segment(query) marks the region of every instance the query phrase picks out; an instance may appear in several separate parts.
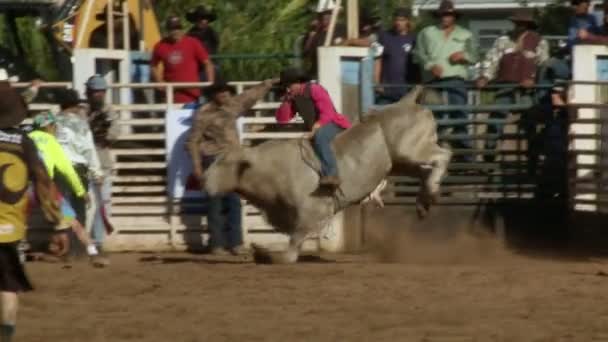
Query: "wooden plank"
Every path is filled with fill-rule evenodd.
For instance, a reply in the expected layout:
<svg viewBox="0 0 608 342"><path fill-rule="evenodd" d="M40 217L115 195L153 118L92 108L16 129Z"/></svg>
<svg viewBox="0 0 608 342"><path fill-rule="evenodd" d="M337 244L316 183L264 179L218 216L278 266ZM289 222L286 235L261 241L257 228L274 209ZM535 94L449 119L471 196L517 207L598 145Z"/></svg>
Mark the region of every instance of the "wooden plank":
<svg viewBox="0 0 608 342"><path fill-rule="evenodd" d="M138 197L132 196L127 197L113 195L112 198L112 204L122 204L145 203L167 203L169 199L165 196L136 196Z"/></svg>
<svg viewBox="0 0 608 342"><path fill-rule="evenodd" d="M167 177L163 176L113 176L111 180L115 183L146 183L165 182Z"/></svg>
<svg viewBox="0 0 608 342"><path fill-rule="evenodd" d="M120 214L133 215L138 214L136 215L147 214L167 214L169 209L165 206L146 206L140 205L138 206L112 206L112 214L115 215Z"/></svg>
<svg viewBox="0 0 608 342"><path fill-rule="evenodd" d="M113 186L112 191L118 193L146 193L165 192L166 190L166 186L137 186L131 185L133 186Z"/></svg>
<svg viewBox="0 0 608 342"><path fill-rule="evenodd" d="M165 169L167 166L165 162L120 162L114 164L114 168L118 170L123 169Z"/></svg>
<svg viewBox="0 0 608 342"><path fill-rule="evenodd" d="M131 141L152 140L164 140L165 138L165 134L163 133L138 133L136 134L122 134L118 136L117 140L122 141Z"/></svg>
<svg viewBox="0 0 608 342"><path fill-rule="evenodd" d="M126 227L134 227L151 226L158 227L165 226L169 227L169 223L165 216L159 215L127 216L113 215L112 220L113 224L121 230Z"/></svg>
<svg viewBox="0 0 608 342"><path fill-rule="evenodd" d="M121 119L117 121L117 124L120 125L141 126L144 126L165 125L166 121L164 118L143 118L139 119Z"/></svg>
<svg viewBox="0 0 608 342"><path fill-rule="evenodd" d="M125 155L129 156L140 155L165 155L167 151L163 148L158 148L156 149L113 149L112 148L111 153L115 155Z"/></svg>

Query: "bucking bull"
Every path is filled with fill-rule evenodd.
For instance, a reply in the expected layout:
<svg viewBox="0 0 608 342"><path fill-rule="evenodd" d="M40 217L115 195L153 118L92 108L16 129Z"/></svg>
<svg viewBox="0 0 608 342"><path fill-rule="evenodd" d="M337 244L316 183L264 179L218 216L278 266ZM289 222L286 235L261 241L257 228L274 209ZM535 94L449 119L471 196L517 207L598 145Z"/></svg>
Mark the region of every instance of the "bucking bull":
<svg viewBox="0 0 608 342"><path fill-rule="evenodd" d="M417 100L423 92L423 87L417 87L398 102L370 112L364 121L341 133L333 143L338 161L338 167L342 183L335 193L325 191L318 186L320 164L307 140L268 141L255 147L232 149L221 156L205 171L204 186L210 196L235 191L264 212L269 223L279 232L287 234L291 239L286 251L272 252L265 247L254 245L254 256L257 261L276 263L293 263L297 261L300 248L307 237L322 230L331 217L348 206L359 203L370 196L389 174L393 173L420 178L422 184L417 199L418 215L425 216L438 195L441 182L452 155L451 151L438 145L436 122L431 111L417 104Z"/></svg>

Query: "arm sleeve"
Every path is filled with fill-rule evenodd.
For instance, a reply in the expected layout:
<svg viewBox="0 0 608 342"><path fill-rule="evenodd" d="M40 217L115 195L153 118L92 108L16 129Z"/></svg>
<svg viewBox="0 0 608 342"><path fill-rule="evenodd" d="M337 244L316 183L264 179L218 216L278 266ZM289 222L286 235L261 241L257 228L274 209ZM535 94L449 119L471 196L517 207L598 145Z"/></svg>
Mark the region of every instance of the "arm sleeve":
<svg viewBox="0 0 608 342"><path fill-rule="evenodd" d="M277 122L282 123L287 123L291 121L295 115L295 111L293 107L293 103L291 99L287 99L283 101L283 102L280 106L275 113L275 115Z"/></svg>
<svg viewBox="0 0 608 342"><path fill-rule="evenodd" d="M319 118L317 122L321 125L324 125L331 122L333 117L335 114L333 103L328 93L324 88L314 83L311 87L311 96L319 113Z"/></svg>
<svg viewBox="0 0 608 342"><path fill-rule="evenodd" d="M30 87L21 93L21 94L23 98L26 103L27 104L31 103L35 98L37 95L39 91L40 90L36 87Z"/></svg>
<svg viewBox="0 0 608 342"><path fill-rule="evenodd" d="M483 61L481 76L482 76L489 80L493 80L496 76L500 59L502 58L503 52L501 48L501 43L502 37L495 40L492 47L487 52Z"/></svg>
<svg viewBox="0 0 608 342"><path fill-rule="evenodd" d="M536 64L540 66L544 64L549 58L549 46L548 42L544 39L542 39L537 47L536 52L537 59Z"/></svg>
<svg viewBox="0 0 608 342"><path fill-rule="evenodd" d="M476 64L479 59L478 53L478 49L476 41L473 37L471 33L469 35L465 42L464 56L466 60L469 64Z"/></svg>
<svg viewBox="0 0 608 342"><path fill-rule="evenodd" d="M120 134L120 127L117 123L118 115L114 112L108 112L107 115L107 119L109 123L109 125L108 132L106 137L109 142L111 143L117 140Z"/></svg>
<svg viewBox="0 0 608 342"><path fill-rule="evenodd" d="M87 123L85 130L85 135L82 139L80 148L88 163L88 167L94 179L98 179L103 178L104 174L102 170L100 161L95 146L92 133Z"/></svg>
<svg viewBox="0 0 608 342"><path fill-rule="evenodd" d="M271 90L273 84L268 84L265 81L247 90L240 94L235 97L235 102L238 106L237 113L240 115L249 110Z"/></svg>
<svg viewBox="0 0 608 342"><path fill-rule="evenodd" d="M209 60L209 55L206 49L201 42L197 39L191 38L191 40L194 50L195 56L199 63L204 64L208 62Z"/></svg>
<svg viewBox="0 0 608 342"><path fill-rule="evenodd" d="M46 219L53 223L58 223L61 219L61 214L58 201L58 195L57 190L49 176L43 163L38 156L37 150L32 140L24 134L23 141L24 155L26 162L30 169L30 176L34 185L36 195Z"/></svg>
<svg viewBox="0 0 608 342"><path fill-rule="evenodd" d="M578 42L577 33L578 35L578 28L575 22L572 20L569 25L568 30L568 36L567 43L568 41L568 46L571 47Z"/></svg>
<svg viewBox="0 0 608 342"><path fill-rule="evenodd" d="M57 171L63 175L67 181L70 187L76 196L80 197L84 196L85 192L86 192L82 183L79 177L73 167L71 163L65 154L60 144L55 140L51 140L49 144L51 155L54 160Z"/></svg>
<svg viewBox="0 0 608 342"><path fill-rule="evenodd" d="M201 159L199 145L201 141L205 126L204 120L202 120L202 112L200 108L198 111L193 114L193 123L185 143L188 151L190 155L194 168L201 167Z"/></svg>
<svg viewBox="0 0 608 342"><path fill-rule="evenodd" d="M159 44L156 44L153 49L152 57L151 58L150 65L153 67L158 65L161 61L161 57L159 51Z"/></svg>
<svg viewBox="0 0 608 342"><path fill-rule="evenodd" d="M416 46L414 50L414 54L415 60L424 68L422 69L429 71L437 63L431 59L428 51L427 44L427 40L426 36L427 30L425 29L418 34Z"/></svg>

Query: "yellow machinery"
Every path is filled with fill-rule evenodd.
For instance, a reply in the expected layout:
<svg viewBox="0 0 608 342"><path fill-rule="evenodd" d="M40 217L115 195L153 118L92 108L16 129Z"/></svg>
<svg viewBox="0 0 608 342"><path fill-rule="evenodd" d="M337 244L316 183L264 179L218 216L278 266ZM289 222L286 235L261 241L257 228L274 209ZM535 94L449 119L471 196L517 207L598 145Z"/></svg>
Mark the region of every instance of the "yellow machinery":
<svg viewBox="0 0 608 342"><path fill-rule="evenodd" d="M150 0L84 0L76 4L76 8L71 14L52 25L56 40L69 50L77 48L107 48L150 51L161 38L158 22ZM125 16L129 18L127 28L124 24ZM127 46L124 45L125 37L129 37ZM108 27L114 28L110 31Z"/></svg>

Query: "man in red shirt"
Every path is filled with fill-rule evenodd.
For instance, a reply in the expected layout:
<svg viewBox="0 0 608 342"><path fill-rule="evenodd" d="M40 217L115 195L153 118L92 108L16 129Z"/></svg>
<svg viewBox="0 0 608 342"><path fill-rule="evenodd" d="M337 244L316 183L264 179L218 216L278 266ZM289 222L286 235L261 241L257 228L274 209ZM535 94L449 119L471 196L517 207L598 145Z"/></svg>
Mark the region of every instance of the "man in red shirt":
<svg viewBox="0 0 608 342"><path fill-rule="evenodd" d="M166 28L170 34L155 45L151 62L153 69L152 76L156 82L200 82L199 77L200 65L204 65L207 80L213 83L215 78L213 65L205 48L196 38L190 37L185 35L180 19L176 16L171 16L167 19ZM174 103L189 103L198 101L201 94L199 88L179 88L174 91ZM163 67L163 71L161 72L159 65L162 61Z"/></svg>

